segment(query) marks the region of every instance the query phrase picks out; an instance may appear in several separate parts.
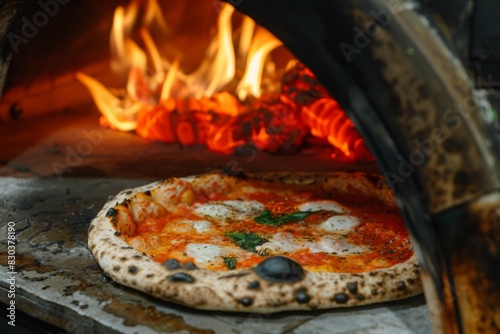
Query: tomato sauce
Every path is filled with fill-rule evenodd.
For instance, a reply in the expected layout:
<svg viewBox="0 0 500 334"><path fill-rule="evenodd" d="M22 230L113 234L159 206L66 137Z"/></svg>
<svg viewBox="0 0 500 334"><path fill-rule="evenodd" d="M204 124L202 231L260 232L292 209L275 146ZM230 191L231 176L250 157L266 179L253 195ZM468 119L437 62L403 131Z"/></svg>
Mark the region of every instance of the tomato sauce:
<svg viewBox="0 0 500 334"><path fill-rule="evenodd" d="M216 244L220 247L234 248L235 242L225 234L236 232L246 233L250 232L268 240L278 233L288 233L298 240L318 241L324 235L330 233L315 227L336 213L329 211L323 211L311 214L300 221L290 222L277 226L259 224L251 218L222 223L210 218L200 216L194 213L193 204L203 204L214 201L237 200L245 200L258 201L275 216L296 212L304 202L331 199L349 209L349 214L356 217L362 222L350 231L336 235L350 244L363 246L363 253L342 254L319 252L312 253L309 249L299 249L282 255L292 258L311 271L322 271L358 273L391 266L404 261L411 257L413 252L409 236L397 209L380 202L375 198L357 194L343 194L335 192L325 192L312 186L276 184L262 181L241 181L239 185L224 188L217 184L213 184L213 191L199 190L194 192L194 202L188 205L181 203L170 209L168 213L160 218L136 222L138 226L135 236L125 238L130 245L140 245L139 250L144 252L158 262L163 262L173 257L181 262L197 262L195 258L189 257L185 250L187 245L195 243L210 244L214 243L214 235L218 238ZM252 268L269 256L248 251L244 257L237 258L236 269ZM187 220L192 221L209 220L212 224L211 233L198 233L188 225L181 222ZM202 267L215 270L229 270L221 258ZM147 245L149 239L155 242Z"/></svg>

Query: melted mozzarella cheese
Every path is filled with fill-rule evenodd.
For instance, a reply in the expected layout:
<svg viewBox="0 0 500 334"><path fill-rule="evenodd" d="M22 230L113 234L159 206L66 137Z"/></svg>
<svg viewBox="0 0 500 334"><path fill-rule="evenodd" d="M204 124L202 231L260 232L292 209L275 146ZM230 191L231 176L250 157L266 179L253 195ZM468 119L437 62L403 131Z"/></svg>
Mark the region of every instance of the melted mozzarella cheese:
<svg viewBox="0 0 500 334"><path fill-rule="evenodd" d="M300 210L301 211L318 211L322 210L331 211L338 213L344 213L348 212L348 210L338 203L334 201L328 200L323 200L319 201L315 201L307 202L299 206Z"/></svg>
<svg viewBox="0 0 500 334"><path fill-rule="evenodd" d="M326 231L333 232L348 232L354 229L355 226L361 224L360 220L354 216L344 215L336 215L327 219L326 221L319 225L319 229L320 228Z"/></svg>
<svg viewBox="0 0 500 334"><path fill-rule="evenodd" d="M198 233L204 233L208 232L213 228L212 223L206 220L181 220L176 223L169 226L167 231L177 233L191 233L195 231Z"/></svg>
<svg viewBox="0 0 500 334"><path fill-rule="evenodd" d="M209 223L211 222L204 220L200 220L202 221L192 221L192 224L194 228L198 233L202 233L207 232L212 228L212 223Z"/></svg>
<svg viewBox="0 0 500 334"><path fill-rule="evenodd" d="M220 203L222 203L233 208L241 213L245 215L253 215L256 213L258 213L264 209L264 205L261 203L257 201L245 200L246 201L240 200L227 200Z"/></svg>
<svg viewBox="0 0 500 334"><path fill-rule="evenodd" d="M322 237L318 242L310 244L308 248L311 252L312 253L316 253L323 252L328 253L339 252L342 248L342 242L341 240L336 238Z"/></svg>
<svg viewBox="0 0 500 334"><path fill-rule="evenodd" d="M329 253L336 253L349 254L361 252L365 250L365 248L349 244L345 239L332 236L323 236L317 240L303 239L298 238L289 233L277 233L270 238L266 243L256 247L257 252L260 254L274 255L295 252L301 250L307 250L311 253L318 253L322 252Z"/></svg>
<svg viewBox="0 0 500 334"><path fill-rule="evenodd" d="M358 246L349 244L345 239L341 238L335 238L328 236L324 236L317 242L313 242L309 246L311 253L325 252L326 253L334 253L351 254L361 252L365 250L365 248Z"/></svg>
<svg viewBox="0 0 500 334"><path fill-rule="evenodd" d="M262 254L280 254L284 253L293 252L302 248L297 242L292 234L288 233L277 233L270 238L269 241L259 246L255 247L257 253Z"/></svg>
<svg viewBox="0 0 500 334"><path fill-rule="evenodd" d="M194 212L198 215L205 217L208 217L219 220L236 220L250 218L259 214L263 210L264 206L261 202L254 201L225 200L208 204L197 204Z"/></svg>
<svg viewBox="0 0 500 334"><path fill-rule="evenodd" d="M223 219L230 216L231 214L231 209L228 207L224 205L220 204L205 204L203 205L198 205L194 211L196 214L213 218L219 218Z"/></svg>
<svg viewBox="0 0 500 334"><path fill-rule="evenodd" d="M209 244L189 244L186 248L187 255L195 259L196 263L203 264L214 261L218 258L222 256L222 250L220 246Z"/></svg>

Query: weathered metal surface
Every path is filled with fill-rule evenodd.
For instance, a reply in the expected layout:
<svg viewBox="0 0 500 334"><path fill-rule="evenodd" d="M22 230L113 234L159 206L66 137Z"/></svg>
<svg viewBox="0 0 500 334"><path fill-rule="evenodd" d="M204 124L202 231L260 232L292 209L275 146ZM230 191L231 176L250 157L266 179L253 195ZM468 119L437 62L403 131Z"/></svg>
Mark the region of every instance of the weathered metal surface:
<svg viewBox="0 0 500 334"><path fill-rule="evenodd" d="M490 162L494 154L494 146L486 139L488 133L481 109L473 95L473 84L456 58L450 53L421 17L413 11L402 11L392 15L392 20L385 29L379 26L376 32L376 42L369 47L375 62L381 65L378 69L391 93L392 108L384 118L390 118L392 125L401 131L397 133L390 129L404 150L393 180L395 184L401 182L415 173L423 189L422 195L428 199L428 209L432 214L465 202L483 193L497 189L499 185L498 174ZM359 23L363 25L373 22L373 16L365 15ZM398 36L397 30L400 34L407 33L409 37ZM401 42L406 38L406 43Z"/></svg>
<svg viewBox="0 0 500 334"><path fill-rule="evenodd" d="M438 306L444 320L454 317L446 315L454 310L453 304L458 304L461 311L459 315L462 319L464 333L500 333L500 193L496 192L481 197L469 204L454 209L435 217L439 227L438 234L441 239L452 239L446 246L444 255L454 274L454 288L443 292L442 301ZM465 217L462 221L457 217Z"/></svg>
<svg viewBox="0 0 500 334"><path fill-rule="evenodd" d="M351 116L381 165L388 181L392 185L411 234L424 272L428 278L425 290L429 300L439 307L446 306L440 313L442 327L435 326L436 331L462 332L475 326L475 320L488 321L498 317L499 311L493 312L479 308L478 304L474 304L476 316L468 316L470 309L466 303L456 301L458 283L464 277L481 277L497 264L490 258L486 258L484 267L472 266L473 257L467 258L469 271L456 271L449 255L451 248L459 255L456 234L464 233L458 227L465 223L482 225L484 220L465 222L465 215L455 217L455 224L446 224L432 216L451 212L484 195L500 189L500 139L497 128L498 110L491 106L489 100L474 90L475 82L482 78L471 77L472 70L467 62L460 62L468 36L462 36L460 51L441 38L446 35L423 14L425 10L434 11L419 1L392 1L382 0L348 1L305 0L285 1L260 0L239 2L236 7L248 14L275 34L315 72L320 80ZM449 30L463 29L465 23L471 19L471 5L463 7L460 21ZM483 304L499 304L495 294L486 294L477 289L471 289L483 297ZM485 235L477 234L474 243L480 244L485 241ZM278 11L284 19L276 20L274 16ZM492 291L500 290L498 285L489 285Z"/></svg>

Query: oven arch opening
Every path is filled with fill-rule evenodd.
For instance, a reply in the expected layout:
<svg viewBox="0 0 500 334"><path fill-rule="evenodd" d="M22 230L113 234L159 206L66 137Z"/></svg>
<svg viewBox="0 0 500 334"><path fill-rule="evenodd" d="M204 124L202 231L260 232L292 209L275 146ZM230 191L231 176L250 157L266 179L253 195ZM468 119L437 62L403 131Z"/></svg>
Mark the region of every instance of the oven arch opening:
<svg viewBox="0 0 500 334"><path fill-rule="evenodd" d="M429 306L436 300L438 306L431 309L435 331L466 332L487 328L494 331L500 312L497 301L500 291L498 283L500 257L499 247L479 251L483 242L498 242L500 235L500 223L493 213L500 208L499 189L500 170L498 160L500 156L498 137L493 124L483 117L484 106L474 87L475 83L465 62L458 61L464 51L445 43L426 17L425 10L416 3L395 4L381 1L365 1L361 3L318 1L264 1L239 1L235 6L277 35L291 51L317 74L319 79L346 110L363 135L394 190L408 227L414 239L424 272L423 276L426 296ZM470 303L461 290L467 285L467 296L486 302L482 305L496 305L495 310ZM472 277L481 277L481 284L474 286ZM279 12L282 19L276 20L273 16Z"/></svg>

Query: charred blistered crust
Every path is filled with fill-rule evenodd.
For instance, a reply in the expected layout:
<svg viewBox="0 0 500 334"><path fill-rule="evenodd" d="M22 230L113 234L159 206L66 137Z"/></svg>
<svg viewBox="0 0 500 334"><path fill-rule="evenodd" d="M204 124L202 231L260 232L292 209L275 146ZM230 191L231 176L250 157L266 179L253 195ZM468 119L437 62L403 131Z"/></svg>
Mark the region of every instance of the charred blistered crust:
<svg viewBox="0 0 500 334"><path fill-rule="evenodd" d="M249 283L248 282L247 289L254 290L259 290L260 288L260 282L256 280L257 281L253 281Z"/></svg>
<svg viewBox="0 0 500 334"><path fill-rule="evenodd" d="M91 223L89 230L89 248L104 271L115 281L165 300L201 309L233 311L274 312L289 310L311 310L340 307L348 307L400 299L416 295L422 292L416 259L414 255L407 261L387 269L355 274L315 272L307 271L296 262L284 256L274 256L267 259L254 268L219 272L197 267L194 263L180 264L175 258L162 263L158 263L129 246L117 232L116 219L119 211L115 209L119 203L130 203L130 199L139 194L154 193L154 189L168 185L170 181L166 180L123 192L108 202ZM325 187L337 186L346 180L345 173L328 174L261 174L260 179L276 180L276 175L280 175L281 182L316 183ZM379 188L379 181L372 178L367 180L362 173L349 174L349 178L357 180L354 185L362 185L354 190L358 193L376 191L377 197L388 202L392 199L386 187ZM202 184L204 175L199 178L191 177L182 179L190 183L193 179ZM221 177L227 180L233 177L209 174L210 180Z"/></svg>
<svg viewBox="0 0 500 334"><path fill-rule="evenodd" d="M305 274L303 269L300 264L289 258L282 256L272 256L261 262L254 270L257 275L265 280L270 282L285 283L292 283L300 281L304 278Z"/></svg>
<svg viewBox="0 0 500 334"><path fill-rule="evenodd" d="M326 173L286 173L270 172L268 173L248 174L253 178L272 182L276 181L288 184L317 184L325 190L328 191L334 190L345 193L352 193L362 195L372 196L389 205L395 205L394 197L383 176L379 175L360 172L349 173L341 172L325 174Z"/></svg>
<svg viewBox="0 0 500 334"><path fill-rule="evenodd" d="M193 283L195 282L195 278L192 276L186 273L182 272L179 272L172 275L168 276L168 279L172 282L178 282Z"/></svg>
<svg viewBox="0 0 500 334"><path fill-rule="evenodd" d="M118 213L118 211L113 207L111 207L106 213L106 217L115 217Z"/></svg>
<svg viewBox="0 0 500 334"><path fill-rule="evenodd" d="M162 264L169 270L173 270L178 269L182 266L180 264L177 260L173 259L170 259L166 261Z"/></svg>
<svg viewBox="0 0 500 334"><path fill-rule="evenodd" d="M307 289L305 288L300 288L295 291L295 298L298 303L308 303L311 299L311 298L307 292Z"/></svg>
<svg viewBox="0 0 500 334"><path fill-rule="evenodd" d="M193 262L189 262L182 265L183 270L184 269L189 271L192 270L199 269Z"/></svg>

